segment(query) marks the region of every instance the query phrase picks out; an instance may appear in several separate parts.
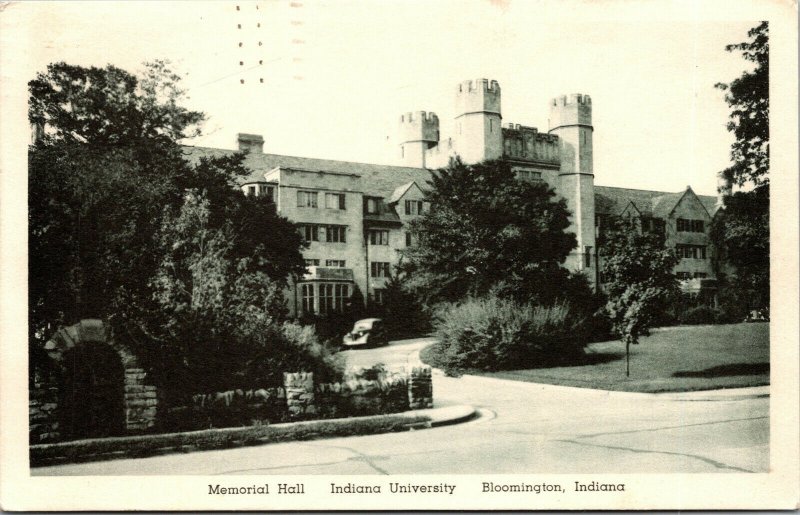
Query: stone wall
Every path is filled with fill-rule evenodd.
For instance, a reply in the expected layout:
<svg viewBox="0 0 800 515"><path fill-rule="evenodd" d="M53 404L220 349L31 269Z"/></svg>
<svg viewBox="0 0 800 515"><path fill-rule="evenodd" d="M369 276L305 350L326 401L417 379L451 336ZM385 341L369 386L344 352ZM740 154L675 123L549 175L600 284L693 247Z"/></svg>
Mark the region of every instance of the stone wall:
<svg viewBox="0 0 800 515"><path fill-rule="evenodd" d="M298 372L296 373L284 373L284 386L286 390L286 396L287 410L290 417L297 418L308 418L313 415L316 415L318 410L315 401L315 391L313 377L313 373L309 372Z"/></svg>
<svg viewBox="0 0 800 515"><path fill-rule="evenodd" d="M412 368L410 373L403 371L385 371L375 374L373 369L354 370L347 373L342 382L315 384L313 372L284 373L284 384L282 388L275 388L244 391L240 390L194 395L191 407L172 408L171 412L182 412L172 417L180 426L181 430L251 424L257 421L276 422L281 421L373 415L402 412L411 409L424 409L433 407L431 368L422 366ZM184 423L177 422L182 416Z"/></svg>
<svg viewBox="0 0 800 515"><path fill-rule="evenodd" d="M29 403L29 442L33 444L54 441L59 438L59 426L57 410L58 406L58 386L54 378L42 371L33 370L34 377L30 386Z"/></svg>
<svg viewBox="0 0 800 515"><path fill-rule="evenodd" d="M319 408L324 416L331 417L361 416L400 412L408 410L408 381L406 375L400 372L387 372L373 379L362 378L357 372L345 377L342 382L318 385L316 389Z"/></svg>
<svg viewBox="0 0 800 515"><path fill-rule="evenodd" d="M410 409L428 409L433 407L433 396L432 375L430 367L413 367L409 376L408 389L408 397Z"/></svg>

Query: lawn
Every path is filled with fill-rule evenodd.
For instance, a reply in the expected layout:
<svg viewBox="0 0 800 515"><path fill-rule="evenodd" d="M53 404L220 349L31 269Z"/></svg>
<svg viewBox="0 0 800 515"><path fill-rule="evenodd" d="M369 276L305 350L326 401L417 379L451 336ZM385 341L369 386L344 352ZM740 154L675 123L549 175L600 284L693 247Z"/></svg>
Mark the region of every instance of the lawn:
<svg viewBox="0 0 800 515"><path fill-rule="evenodd" d="M539 383L632 392L657 392L703 390L765 385L769 384L769 323L753 323L713 326L682 326L658 329L635 345L631 345L631 376L625 377L625 346L618 341L591 344L587 349L584 362L573 366L479 373L485 376Z"/></svg>

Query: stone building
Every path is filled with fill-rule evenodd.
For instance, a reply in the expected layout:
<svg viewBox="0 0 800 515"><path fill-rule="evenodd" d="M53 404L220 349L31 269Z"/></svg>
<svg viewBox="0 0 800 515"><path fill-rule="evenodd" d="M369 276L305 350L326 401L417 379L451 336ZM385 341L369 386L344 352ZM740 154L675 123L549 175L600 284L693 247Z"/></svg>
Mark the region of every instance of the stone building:
<svg viewBox="0 0 800 515"><path fill-rule="evenodd" d="M310 246L304 253L308 272L289 291L290 309L294 314L337 312L357 290L366 298L381 302L386 278L400 259L399 251L412 243L406 228L408 222L428 209L423 195L432 169L446 166L450 158L458 155L468 165L490 159L507 159L520 180L544 181L565 199L572 215L569 231L575 233L578 242L564 266L585 273L593 285L602 284L596 238L604 223L612 216L632 215L641 218L644 228L666 232L667 244L674 247L682 259L675 269L685 290L697 290L715 279L711 261L713 250L708 236L710 224L718 206L717 197L696 195L690 188L675 192L646 191L594 185L592 101L588 95L574 94L551 99L549 129L541 133L537 128L513 123L502 124L501 87L496 81L481 79L458 83L455 92L456 113L453 134L443 138L436 113L419 111L399 116L397 166L338 161L263 153L264 140L260 135L240 134L237 149L248 152L245 163L254 172L240 184L244 194L270 197L282 215L296 223ZM227 154L235 151L186 146L187 158Z"/></svg>

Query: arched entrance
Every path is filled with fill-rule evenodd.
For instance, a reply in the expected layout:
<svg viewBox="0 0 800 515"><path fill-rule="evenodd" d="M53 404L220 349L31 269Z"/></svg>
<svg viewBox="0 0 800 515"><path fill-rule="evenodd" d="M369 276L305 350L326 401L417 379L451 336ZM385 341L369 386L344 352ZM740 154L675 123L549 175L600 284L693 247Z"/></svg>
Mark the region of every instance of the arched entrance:
<svg viewBox="0 0 800 515"><path fill-rule="evenodd" d="M38 356L30 380L29 417L29 436L32 444L85 437L100 437L145 431L155 427L158 408L158 393L147 374L126 346L116 342L102 320L86 319L77 324L59 329L43 348L43 356Z"/></svg>
<svg viewBox="0 0 800 515"><path fill-rule="evenodd" d="M125 430L124 386L125 372L119 355L107 343L87 342L82 345L66 350L63 355L62 383L59 388L60 395L59 410L59 422L63 439L72 439L113 436L123 434Z"/></svg>

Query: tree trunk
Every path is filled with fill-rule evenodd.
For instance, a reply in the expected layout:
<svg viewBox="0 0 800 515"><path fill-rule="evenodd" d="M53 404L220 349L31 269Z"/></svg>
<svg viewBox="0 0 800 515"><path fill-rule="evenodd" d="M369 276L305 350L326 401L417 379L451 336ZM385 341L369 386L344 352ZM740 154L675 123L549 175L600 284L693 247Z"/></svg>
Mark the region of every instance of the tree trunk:
<svg viewBox="0 0 800 515"><path fill-rule="evenodd" d="M626 341L626 377L630 377L630 341Z"/></svg>

